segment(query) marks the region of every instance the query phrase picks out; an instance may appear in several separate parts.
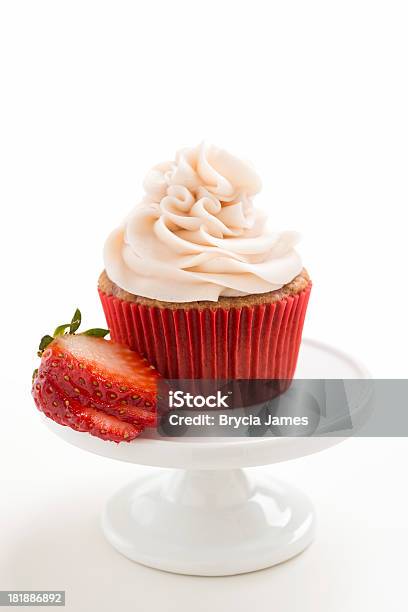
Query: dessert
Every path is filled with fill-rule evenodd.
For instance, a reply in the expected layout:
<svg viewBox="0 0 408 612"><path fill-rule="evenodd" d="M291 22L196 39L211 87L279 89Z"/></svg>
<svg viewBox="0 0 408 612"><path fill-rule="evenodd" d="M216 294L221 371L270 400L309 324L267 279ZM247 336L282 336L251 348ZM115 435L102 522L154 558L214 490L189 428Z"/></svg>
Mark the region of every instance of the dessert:
<svg viewBox="0 0 408 612"><path fill-rule="evenodd" d="M268 229L266 213L255 207L252 200L261 188L260 179L250 165L215 147L202 144L197 147L178 151L175 160L154 166L144 181L145 196L124 221L107 239L104 251L105 269L99 277L98 291L110 330L92 329L78 334L82 314L77 309L71 322L58 326L52 335L43 336L39 347L40 367L34 371L32 393L38 409L58 423L113 442L131 441L145 429L157 425L158 386L161 376L171 379L205 379L230 380L272 379L278 383L271 389L278 394L285 390L294 375L311 285L310 279L295 248L299 238L296 232L274 232ZM251 391L243 404L250 405L255 400ZM112 340L104 339L110 331Z"/></svg>
<svg viewBox="0 0 408 612"><path fill-rule="evenodd" d="M112 338L139 352L166 378L216 378L221 379L252 378L291 379L294 375L306 310L312 284L295 248L299 238L296 232L272 232L267 228L265 212L255 207L252 200L261 188L260 179L250 165L215 147L202 144L197 147L178 151L174 161L159 164L149 172L144 183L145 195L120 226L111 233L106 242L104 252L105 269L99 279L99 292Z"/></svg>
<svg viewBox="0 0 408 612"><path fill-rule="evenodd" d="M129 441L135 438L147 427L155 426L158 374L145 360L127 347L104 339L109 330L92 329L80 334L76 334L80 321L80 314L77 310L72 322L58 327L52 336L45 336L40 343L39 354L41 361L39 368L34 371L32 392L37 407L48 417L62 425L66 425L78 431L85 431L102 439L116 442Z"/></svg>

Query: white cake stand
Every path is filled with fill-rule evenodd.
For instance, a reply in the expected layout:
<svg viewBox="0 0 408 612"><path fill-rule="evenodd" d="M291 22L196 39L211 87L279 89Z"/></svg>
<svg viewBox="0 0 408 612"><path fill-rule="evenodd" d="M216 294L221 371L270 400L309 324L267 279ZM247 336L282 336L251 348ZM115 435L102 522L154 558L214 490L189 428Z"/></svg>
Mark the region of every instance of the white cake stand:
<svg viewBox="0 0 408 612"><path fill-rule="evenodd" d="M145 476L118 491L107 503L102 516L102 528L107 539L115 549L130 559L157 569L184 574L208 576L232 575L254 571L280 563L302 552L313 541L315 530L315 516L313 505L303 493L288 484L269 478L261 478L241 468L270 464L300 457L320 451L344 439L340 437L236 438L155 438L151 434L127 444L116 445L58 425L48 419L44 419L48 427L69 443L88 451L114 459L144 465L176 469L157 470L157 474ZM368 371L353 359L335 348L316 341L303 340L296 377L313 379L369 379ZM359 411L368 398L360 397L353 410Z"/></svg>

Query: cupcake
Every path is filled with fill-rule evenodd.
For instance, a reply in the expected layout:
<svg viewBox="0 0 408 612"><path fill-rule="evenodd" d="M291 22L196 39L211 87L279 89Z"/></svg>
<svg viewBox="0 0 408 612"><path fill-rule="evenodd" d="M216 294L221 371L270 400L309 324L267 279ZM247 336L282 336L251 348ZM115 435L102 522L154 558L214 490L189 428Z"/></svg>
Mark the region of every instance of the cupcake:
<svg viewBox="0 0 408 612"><path fill-rule="evenodd" d="M295 249L299 236L294 231L274 232L268 229L266 213L253 205L253 198L261 189L260 179L249 164L216 147L202 144L195 148L183 149L176 154L175 160L157 165L148 174L144 182L145 196L119 227L110 234L104 248L104 270L99 279L99 292L112 339L127 345L147 358L165 378L181 379L292 379L295 371L304 320L311 287L311 281Z"/></svg>

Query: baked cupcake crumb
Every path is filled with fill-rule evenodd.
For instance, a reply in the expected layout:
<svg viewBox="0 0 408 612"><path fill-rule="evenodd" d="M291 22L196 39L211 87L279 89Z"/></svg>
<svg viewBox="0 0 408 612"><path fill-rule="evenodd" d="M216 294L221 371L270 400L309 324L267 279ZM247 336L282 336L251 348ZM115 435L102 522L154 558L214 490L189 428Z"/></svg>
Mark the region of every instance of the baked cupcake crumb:
<svg viewBox="0 0 408 612"><path fill-rule="evenodd" d="M99 290L108 295L112 295L122 300L152 307L171 309L188 309L192 308L203 309L229 308L233 307L238 308L248 306L258 305L276 302L289 296L298 294L310 285L311 281L307 271L303 268L301 272L289 283L283 286L281 289L265 293L234 297L225 297L221 296L218 301L166 302L152 299L132 294L127 292L110 280L105 270L101 274L98 281Z"/></svg>

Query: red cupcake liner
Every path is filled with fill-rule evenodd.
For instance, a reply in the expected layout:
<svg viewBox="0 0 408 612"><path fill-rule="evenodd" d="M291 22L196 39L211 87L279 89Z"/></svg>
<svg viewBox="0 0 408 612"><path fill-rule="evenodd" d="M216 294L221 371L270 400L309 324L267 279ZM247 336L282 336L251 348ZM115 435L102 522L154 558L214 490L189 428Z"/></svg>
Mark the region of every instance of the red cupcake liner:
<svg viewBox="0 0 408 612"><path fill-rule="evenodd" d="M311 288L311 284L301 292L288 296L276 302L237 308L172 309L153 307L126 301L98 290L108 325L113 340L127 345L147 358L156 368L163 377L170 379L271 379L292 380L295 371L304 321Z"/></svg>

